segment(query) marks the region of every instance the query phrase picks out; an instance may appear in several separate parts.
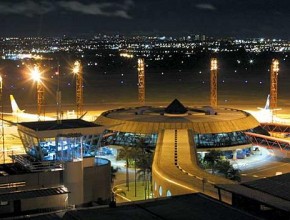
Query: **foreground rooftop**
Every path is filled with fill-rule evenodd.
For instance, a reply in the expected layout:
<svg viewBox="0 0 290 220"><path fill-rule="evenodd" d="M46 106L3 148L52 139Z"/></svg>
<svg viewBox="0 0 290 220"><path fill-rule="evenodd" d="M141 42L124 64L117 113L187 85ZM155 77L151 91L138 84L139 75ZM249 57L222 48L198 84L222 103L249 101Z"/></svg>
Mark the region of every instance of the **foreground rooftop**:
<svg viewBox="0 0 290 220"><path fill-rule="evenodd" d="M245 220L258 219L258 218L236 209L204 195L198 193L196 194L191 194L158 199L149 201L144 201L137 203L132 203L118 206L115 208L99 208L79 210L70 211L66 213L63 219L68 219L91 220L100 219L104 220L109 219L134 219L138 220L143 219L187 219L202 220L206 219L217 220L223 219L224 220Z"/></svg>

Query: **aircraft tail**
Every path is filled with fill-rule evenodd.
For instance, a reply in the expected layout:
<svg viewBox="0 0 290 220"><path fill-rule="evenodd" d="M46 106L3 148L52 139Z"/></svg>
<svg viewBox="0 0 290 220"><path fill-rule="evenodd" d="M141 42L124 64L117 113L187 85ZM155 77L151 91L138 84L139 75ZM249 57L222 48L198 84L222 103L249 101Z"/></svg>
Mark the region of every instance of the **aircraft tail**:
<svg viewBox="0 0 290 220"><path fill-rule="evenodd" d="M17 104L13 95L10 95L10 99L11 103L12 111L13 114L16 114L20 112L24 112L21 110L20 110Z"/></svg>
<svg viewBox="0 0 290 220"><path fill-rule="evenodd" d="M258 109L262 110L266 110L271 111L281 110L281 108L273 109L270 108L270 94L268 94L266 102L264 108L262 108L258 107Z"/></svg>
<svg viewBox="0 0 290 220"><path fill-rule="evenodd" d="M266 110L270 110L270 94L268 94L266 102L264 109Z"/></svg>

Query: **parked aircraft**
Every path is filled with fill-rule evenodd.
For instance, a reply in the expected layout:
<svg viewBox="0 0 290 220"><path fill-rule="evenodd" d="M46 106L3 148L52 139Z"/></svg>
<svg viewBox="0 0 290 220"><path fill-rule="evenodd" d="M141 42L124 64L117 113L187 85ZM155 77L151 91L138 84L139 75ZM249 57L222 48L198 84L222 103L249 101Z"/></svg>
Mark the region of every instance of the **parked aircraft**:
<svg viewBox="0 0 290 220"><path fill-rule="evenodd" d="M54 118L46 116L40 116L36 114L29 113L23 112L26 110L22 110L19 108L13 95L10 95L10 99L12 110L12 117L13 115L16 119L16 122L20 122L35 121L43 121L56 120L56 118ZM7 114L6 112L5 114Z"/></svg>
<svg viewBox="0 0 290 220"><path fill-rule="evenodd" d="M277 122L281 120L280 118L279 118L275 115L274 114L275 111L282 110L280 109L271 109L270 106L270 95L268 95L266 101L265 106L263 108L259 107L256 109L260 109L257 111L245 110L254 116L259 122L264 123L268 123Z"/></svg>
<svg viewBox="0 0 290 220"><path fill-rule="evenodd" d="M36 114L28 113L25 112L25 110L21 110L18 106L15 99L13 95L10 95L11 106L12 108L12 113L3 113L6 114L10 114L16 118L16 122L18 123L19 122L38 121L50 121L57 120L56 117L40 116ZM67 111L63 119L76 119L77 117L77 116L74 111ZM79 119L82 119L87 113L86 111L84 114L79 117Z"/></svg>

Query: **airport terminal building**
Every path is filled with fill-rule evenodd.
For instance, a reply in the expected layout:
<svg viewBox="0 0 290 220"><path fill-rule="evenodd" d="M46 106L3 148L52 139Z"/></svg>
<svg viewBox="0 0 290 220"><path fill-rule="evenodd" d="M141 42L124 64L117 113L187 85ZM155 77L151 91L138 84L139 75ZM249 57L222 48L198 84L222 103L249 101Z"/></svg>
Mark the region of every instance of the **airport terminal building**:
<svg viewBox="0 0 290 220"><path fill-rule="evenodd" d="M268 133L261 128L259 123L253 116L246 112L240 110L228 108L220 108L214 109L208 106L198 107L186 107L176 99L166 107L157 107L147 106L115 109L104 112L97 118L96 123L108 127L103 134L102 141L103 145L137 146L141 141L143 146L155 150L152 168L152 173L154 197L159 197L182 194L191 193L196 191L191 183L196 182L200 185L205 181L210 185L209 194L215 193L212 188L216 183L229 184L229 180L209 174L203 170L198 165L197 154L204 156L206 152L214 149L223 151L225 157L234 159L246 157L254 149L245 132L257 133L268 135Z"/></svg>
<svg viewBox="0 0 290 220"><path fill-rule="evenodd" d="M214 149L224 151L229 158L237 157L236 153L242 153L243 149L250 150L251 144L244 131L269 135L266 131L262 129L256 119L248 113L240 110L227 108L214 109L208 106L200 107L184 107L178 100L174 100L168 107L156 107L148 106L116 109L107 111L98 117L95 123L109 127L104 133L102 139L103 145L115 145L136 146L141 139L146 147L155 149L159 133L163 130L170 129L188 129L193 131L191 138L194 142L198 153L205 152Z"/></svg>

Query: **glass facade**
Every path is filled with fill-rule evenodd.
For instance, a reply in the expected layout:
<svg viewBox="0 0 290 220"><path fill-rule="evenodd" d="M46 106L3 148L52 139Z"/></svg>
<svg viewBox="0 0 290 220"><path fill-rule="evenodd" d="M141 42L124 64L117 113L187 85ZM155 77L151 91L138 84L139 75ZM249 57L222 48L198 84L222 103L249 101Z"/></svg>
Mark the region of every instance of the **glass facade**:
<svg viewBox="0 0 290 220"><path fill-rule="evenodd" d="M212 133L206 134L195 134L194 137L194 141L198 149L199 148L211 148L231 146L241 145L250 144L250 142L248 138L243 132L239 131L235 132L222 133L214 134L210 134Z"/></svg>
<svg viewBox="0 0 290 220"><path fill-rule="evenodd" d="M69 161L81 160L85 156L90 156L96 147L98 136L92 135L82 135L78 133L73 134L61 135L56 136L58 137L42 138L37 138L26 134L20 131L19 134L27 154L41 161L46 160Z"/></svg>
<svg viewBox="0 0 290 220"><path fill-rule="evenodd" d="M157 134L145 134L135 133L121 132L117 132L109 130L106 130L103 135L101 146L111 145L130 146L135 146L141 143L145 146L149 148L155 148L158 136Z"/></svg>

